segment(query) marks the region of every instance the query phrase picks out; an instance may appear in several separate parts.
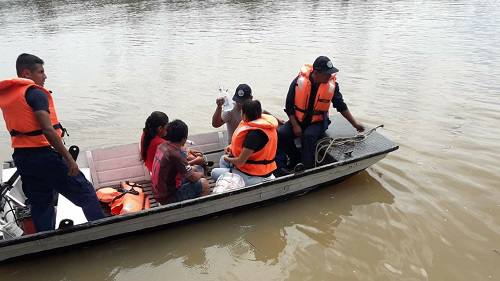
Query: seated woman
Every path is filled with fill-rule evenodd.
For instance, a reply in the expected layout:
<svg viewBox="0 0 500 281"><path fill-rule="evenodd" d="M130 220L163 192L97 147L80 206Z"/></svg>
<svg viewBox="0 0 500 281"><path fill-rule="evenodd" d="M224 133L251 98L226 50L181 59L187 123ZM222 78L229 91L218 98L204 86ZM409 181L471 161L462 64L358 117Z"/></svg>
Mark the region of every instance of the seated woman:
<svg viewBox="0 0 500 281"><path fill-rule="evenodd" d="M278 122L276 118L270 115L262 114L261 103L257 100L248 100L243 103L242 108L242 120L233 134L231 144L225 150L226 154L221 158L220 167L212 170L212 176L215 180L224 173L230 171L231 166L234 166L232 172L240 175L244 180L246 185L252 185L268 179L274 179L273 172L276 168L275 158L277 146L277 130Z"/></svg>
<svg viewBox="0 0 500 281"><path fill-rule="evenodd" d="M152 166L155 153L158 146L166 141L165 139L169 118L165 113L158 111L153 111L146 121L141 138L141 158L149 171L152 172Z"/></svg>
<svg viewBox="0 0 500 281"><path fill-rule="evenodd" d="M183 147L186 142L188 134L188 127L182 120L175 120L170 123L167 129L168 140L158 147L153 161L152 178L152 187L153 195L158 202L162 204L166 204L190 199L209 194L210 192L208 181L204 178L203 172L196 171L188 162L182 150Z"/></svg>
<svg viewBox="0 0 500 281"><path fill-rule="evenodd" d="M152 170L152 166L155 153L158 146L166 141L167 137L167 129L169 118L165 113L158 111L153 111L146 121L141 138L141 158L151 174ZM183 153L187 159L190 165L204 165L205 161L202 153L198 151L185 148L183 148Z"/></svg>

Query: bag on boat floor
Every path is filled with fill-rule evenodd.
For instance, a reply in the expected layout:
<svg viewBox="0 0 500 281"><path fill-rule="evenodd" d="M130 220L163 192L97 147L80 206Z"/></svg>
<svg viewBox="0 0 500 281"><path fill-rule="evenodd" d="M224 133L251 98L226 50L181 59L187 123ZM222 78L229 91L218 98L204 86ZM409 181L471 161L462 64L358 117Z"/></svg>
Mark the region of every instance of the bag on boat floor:
<svg viewBox="0 0 500 281"><path fill-rule="evenodd" d="M228 172L227 172L218 177L215 186L213 190L213 193L220 193L234 189L241 188L245 186L245 183L243 179L240 175L234 173Z"/></svg>
<svg viewBox="0 0 500 281"><path fill-rule="evenodd" d="M112 215L115 215L131 213L150 208L150 204L149 197L145 194L141 185L134 183L126 181L127 182L121 182L119 187L103 187L96 190L97 198L102 202L108 204Z"/></svg>

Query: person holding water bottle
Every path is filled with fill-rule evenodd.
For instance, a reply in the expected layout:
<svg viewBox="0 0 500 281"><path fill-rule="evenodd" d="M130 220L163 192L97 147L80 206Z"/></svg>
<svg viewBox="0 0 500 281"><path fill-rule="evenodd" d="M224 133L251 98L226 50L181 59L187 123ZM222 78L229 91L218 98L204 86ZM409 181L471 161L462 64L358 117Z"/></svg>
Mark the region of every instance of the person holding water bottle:
<svg viewBox="0 0 500 281"><path fill-rule="evenodd" d="M217 98L216 102L217 106L212 118L212 125L214 128L218 128L225 124L226 124L228 135L228 143L231 143L231 139L233 134L235 130L238 126L241 121L241 106L246 100L253 100L252 91L249 85L245 84L240 84L236 89L234 95L230 101L228 95L221 97ZM221 94L223 91L221 88Z"/></svg>

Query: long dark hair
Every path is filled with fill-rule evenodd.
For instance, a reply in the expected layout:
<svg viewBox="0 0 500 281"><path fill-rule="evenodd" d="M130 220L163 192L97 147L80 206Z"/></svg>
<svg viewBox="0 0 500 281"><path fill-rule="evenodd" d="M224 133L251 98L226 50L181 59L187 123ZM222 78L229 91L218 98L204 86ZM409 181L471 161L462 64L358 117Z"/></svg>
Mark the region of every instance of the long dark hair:
<svg viewBox="0 0 500 281"><path fill-rule="evenodd" d="M161 126L165 126L169 120L168 116L164 113L159 111L155 111L146 119L145 126L143 130L143 137L141 151L141 157L143 161L146 161L148 148L152 140L157 134L157 128Z"/></svg>

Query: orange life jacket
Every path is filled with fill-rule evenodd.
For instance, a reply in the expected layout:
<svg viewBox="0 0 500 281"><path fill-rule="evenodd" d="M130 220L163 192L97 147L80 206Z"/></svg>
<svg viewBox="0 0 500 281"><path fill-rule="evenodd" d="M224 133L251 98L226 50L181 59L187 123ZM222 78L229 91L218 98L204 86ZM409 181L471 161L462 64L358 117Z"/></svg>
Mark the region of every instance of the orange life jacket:
<svg viewBox="0 0 500 281"><path fill-rule="evenodd" d="M261 130L266 134L269 140L267 144L260 150L252 154L246 162L245 164L236 167L241 171L250 175L259 176L263 176L272 173L277 168L275 160L277 145L277 133L276 129L278 125L277 119L270 115L262 114L262 117L256 120L248 122L242 121L240 123L233 134L231 144L231 152L236 158L240 155L243 149L243 145L246 135L252 130Z"/></svg>
<svg viewBox="0 0 500 281"><path fill-rule="evenodd" d="M138 184L127 182L121 182L121 187L103 187L96 190L96 193L99 200L100 201L108 204L111 210L111 214L114 215L125 214L139 211L141 210L150 208L149 196L145 195L143 191L143 187Z"/></svg>
<svg viewBox="0 0 500 281"><path fill-rule="evenodd" d="M46 94L48 98L49 111L51 124L62 138L64 130L58 120L54 104L51 93L46 89L35 84L32 80L19 78L0 81L0 105L7 128L11 136L12 148L35 147L41 147L50 145L44 135L32 109L27 102L25 98L26 91L30 88L37 88Z"/></svg>
<svg viewBox="0 0 500 281"><path fill-rule="evenodd" d="M312 73L313 69L312 65L306 64L301 68L295 89L295 101L294 99L295 115L296 119L301 123L305 118L306 114L312 114L312 118L311 123L323 121L325 113L327 115L331 105L331 101L334 95L336 84L336 74L332 75L330 79L327 83L321 83L318 88L313 107L312 112L308 112L309 108L309 100L311 92L311 87L310 74Z"/></svg>

